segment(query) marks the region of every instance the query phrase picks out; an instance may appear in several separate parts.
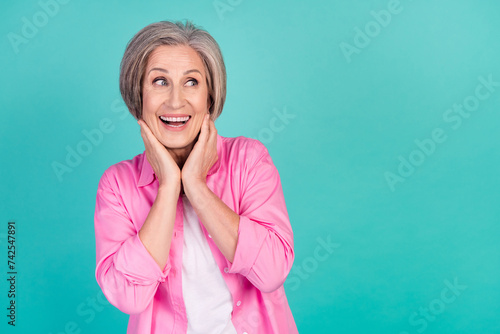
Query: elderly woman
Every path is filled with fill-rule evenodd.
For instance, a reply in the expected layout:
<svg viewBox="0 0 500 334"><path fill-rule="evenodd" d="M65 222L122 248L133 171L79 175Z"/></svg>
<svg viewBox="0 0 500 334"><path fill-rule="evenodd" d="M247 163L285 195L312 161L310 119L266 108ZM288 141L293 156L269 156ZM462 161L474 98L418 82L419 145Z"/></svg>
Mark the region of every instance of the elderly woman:
<svg viewBox="0 0 500 334"><path fill-rule="evenodd" d="M226 73L222 55L217 43L207 32L189 23L160 22L149 25L137 33L128 44L121 64L120 81L121 94L129 110L138 121L146 152L110 167L105 171L98 185L95 215L96 253L97 260L96 279L109 302L125 313L130 314L128 333L296 333L297 329L282 286L293 264L293 237L278 173L266 149L259 141L243 137L231 138L219 136L213 122L222 112L226 91Z"/></svg>

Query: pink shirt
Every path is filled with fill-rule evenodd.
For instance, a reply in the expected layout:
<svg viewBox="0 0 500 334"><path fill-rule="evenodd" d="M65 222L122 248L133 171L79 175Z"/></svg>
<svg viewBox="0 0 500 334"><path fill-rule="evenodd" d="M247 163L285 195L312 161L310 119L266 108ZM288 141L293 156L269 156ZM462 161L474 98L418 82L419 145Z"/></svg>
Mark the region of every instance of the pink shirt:
<svg viewBox="0 0 500 334"><path fill-rule="evenodd" d="M238 333L298 333L285 294L283 284L292 266L294 257L292 232L278 172L266 148L259 141L243 137L229 138L217 135L218 160L207 174L207 185L221 200L240 216L237 247L232 264L221 253L203 226L203 232L224 279L232 295L233 305L232 321ZM152 168L143 152L130 160L122 161L106 170L98 185L95 215L96 253L96 280L111 304L130 316L127 333L147 334L187 333L187 318L182 293L183 207L181 196L179 197L171 247L166 266L162 271L141 242L138 233L148 214L157 194L158 184Z"/></svg>

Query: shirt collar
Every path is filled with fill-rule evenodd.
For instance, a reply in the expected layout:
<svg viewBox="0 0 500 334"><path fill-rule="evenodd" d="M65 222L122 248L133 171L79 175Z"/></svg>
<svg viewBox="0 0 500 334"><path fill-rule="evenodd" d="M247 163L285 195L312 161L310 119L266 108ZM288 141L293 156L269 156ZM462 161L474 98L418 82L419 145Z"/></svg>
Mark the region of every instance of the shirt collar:
<svg viewBox="0 0 500 334"><path fill-rule="evenodd" d="M153 170L147 159L145 151L142 154L142 161L143 162L139 163L140 167L140 174L138 184L139 187L143 187L152 183L156 178ZM211 175L219 171L220 166L220 162L222 155L222 137L217 133L217 151L218 159L210 169L206 175Z"/></svg>

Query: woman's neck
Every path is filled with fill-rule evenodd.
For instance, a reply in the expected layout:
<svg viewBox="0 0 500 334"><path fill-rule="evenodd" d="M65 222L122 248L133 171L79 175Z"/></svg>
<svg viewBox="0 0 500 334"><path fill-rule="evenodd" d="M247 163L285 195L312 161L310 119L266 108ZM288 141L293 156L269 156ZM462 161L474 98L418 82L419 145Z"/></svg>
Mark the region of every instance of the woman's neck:
<svg viewBox="0 0 500 334"><path fill-rule="evenodd" d="M171 149L173 148L167 148L167 149L178 166L181 170L189 155L192 150L194 143L191 144L183 148L177 148Z"/></svg>

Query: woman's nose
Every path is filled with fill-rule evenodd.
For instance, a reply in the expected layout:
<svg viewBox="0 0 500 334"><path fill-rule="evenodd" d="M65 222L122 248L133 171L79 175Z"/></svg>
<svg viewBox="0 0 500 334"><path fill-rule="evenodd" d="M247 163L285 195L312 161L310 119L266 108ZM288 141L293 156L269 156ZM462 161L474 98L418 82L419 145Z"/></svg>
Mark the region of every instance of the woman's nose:
<svg viewBox="0 0 500 334"><path fill-rule="evenodd" d="M184 105L184 97L182 89L182 87L176 86L174 85L170 91L170 93L168 97L165 102L169 108L173 109L179 109L183 107Z"/></svg>

